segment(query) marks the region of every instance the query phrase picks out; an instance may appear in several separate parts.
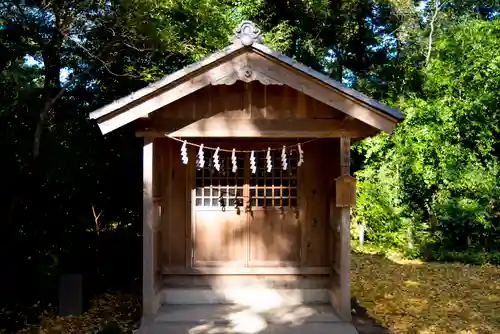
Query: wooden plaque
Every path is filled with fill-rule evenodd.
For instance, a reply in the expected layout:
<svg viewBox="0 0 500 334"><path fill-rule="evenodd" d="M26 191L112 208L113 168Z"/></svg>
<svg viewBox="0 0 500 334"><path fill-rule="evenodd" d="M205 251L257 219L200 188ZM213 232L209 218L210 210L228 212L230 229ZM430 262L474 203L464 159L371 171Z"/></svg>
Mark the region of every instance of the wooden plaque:
<svg viewBox="0 0 500 334"><path fill-rule="evenodd" d="M355 178L349 175L342 175L336 179L336 207L354 207L356 204L356 182Z"/></svg>

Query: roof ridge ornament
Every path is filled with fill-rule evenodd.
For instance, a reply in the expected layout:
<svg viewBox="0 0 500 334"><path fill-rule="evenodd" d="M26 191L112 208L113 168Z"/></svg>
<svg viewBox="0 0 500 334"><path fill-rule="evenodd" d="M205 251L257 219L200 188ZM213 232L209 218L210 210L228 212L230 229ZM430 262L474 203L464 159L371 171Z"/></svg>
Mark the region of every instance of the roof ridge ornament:
<svg viewBox="0 0 500 334"><path fill-rule="evenodd" d="M261 36L261 30L252 22L247 20L243 20L234 30L234 35L232 39L232 44L240 43L245 46L249 46L255 43L263 44L263 40Z"/></svg>

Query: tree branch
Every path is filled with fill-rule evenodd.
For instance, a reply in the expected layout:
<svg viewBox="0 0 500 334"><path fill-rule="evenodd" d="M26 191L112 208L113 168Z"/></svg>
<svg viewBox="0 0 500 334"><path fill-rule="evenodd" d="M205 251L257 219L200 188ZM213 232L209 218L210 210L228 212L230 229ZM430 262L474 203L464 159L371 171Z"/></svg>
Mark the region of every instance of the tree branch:
<svg viewBox="0 0 500 334"><path fill-rule="evenodd" d="M61 89L55 96L45 103L44 107L40 115L35 132L34 137L32 156L34 160L39 156L40 151L40 147L41 137L44 125L46 121L50 111L56 102L63 96L67 89L81 77L89 72L94 66L88 66L85 70L73 76L65 83ZM72 41L85 51L92 59L96 60L95 64L99 63L103 65L107 72L114 76L123 77L127 77L138 78L138 76L134 76L129 74L119 74L112 72L105 61L101 59L102 56L111 45L113 45L114 41L109 42L98 55L95 55L80 43L74 40Z"/></svg>
<svg viewBox="0 0 500 334"><path fill-rule="evenodd" d="M37 159L39 155L40 151L40 147L41 137L44 125L46 121L50 111L55 104L64 94L69 87L73 84L80 78L91 70L92 66L88 66L86 69L79 73L74 75L68 80L66 82L56 95L45 103L44 107L41 112L40 115L35 132L34 137L32 155L33 159ZM113 43L111 42L105 46L96 58L99 59L106 51L109 46Z"/></svg>
<svg viewBox="0 0 500 334"><path fill-rule="evenodd" d="M96 232L99 237L100 231L100 225L99 220L100 216L102 213L102 211L99 212L99 214L96 214L96 212L95 208L93 204L91 204L92 211L96 227Z"/></svg>
<svg viewBox="0 0 500 334"><path fill-rule="evenodd" d="M109 73L115 76L122 77L129 77L134 78L138 78L140 77L136 76L128 74L117 74L110 70L107 63L103 60L101 58L99 55L95 55L93 54L85 47L80 43L76 41L72 41L76 44L86 52L88 56L100 62L104 67L107 71Z"/></svg>
<svg viewBox="0 0 500 334"><path fill-rule="evenodd" d="M433 39L434 29L434 24L440 9L448 2L446 1L441 4L440 5L440 0L435 0L435 9L433 14L431 18L430 25L431 29L429 35L428 48L426 58L426 65L428 65L431 56Z"/></svg>
<svg viewBox="0 0 500 334"><path fill-rule="evenodd" d="M152 51L155 49L151 48L138 48L134 46L127 43L123 42L124 45L137 51L142 52L148 51Z"/></svg>
<svg viewBox="0 0 500 334"><path fill-rule="evenodd" d="M90 68L89 67L76 75L73 75L70 80L67 81L56 95L45 103L44 107L40 115L35 132L34 137L32 156L35 160L39 156L41 136L45 122L48 116L49 112L56 102L61 98L68 88L70 86L74 83L83 75L89 72Z"/></svg>

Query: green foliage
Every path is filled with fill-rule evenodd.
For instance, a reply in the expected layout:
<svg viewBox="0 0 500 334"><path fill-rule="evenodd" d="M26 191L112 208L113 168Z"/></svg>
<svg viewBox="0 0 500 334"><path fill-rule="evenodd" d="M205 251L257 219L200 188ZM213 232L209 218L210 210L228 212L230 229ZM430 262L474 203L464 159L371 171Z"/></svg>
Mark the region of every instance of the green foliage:
<svg viewBox="0 0 500 334"><path fill-rule="evenodd" d="M57 286L60 275L66 273L80 273L84 276L85 300L110 287L130 289L140 283L142 216L141 141L134 136L133 129L125 128L104 138L88 117L89 112L117 98L144 86L148 80L156 79L206 55L226 45L233 25L230 16L231 3L222 1L115 1L88 0L84 1L30 1L17 5L15 1L0 3L0 15L3 19L0 34L0 147L2 153L2 190L0 194L0 219L2 226L0 237L0 264L9 275L1 275L0 284L14 288L3 290L0 309L8 309L0 317L7 333L13 333L26 323L36 324L39 310L57 303ZM35 133L41 128L39 154L34 154ZM25 56L29 56L40 63L34 65L26 65ZM67 78L60 81L61 73L68 73ZM55 98L68 83L61 97Z"/></svg>
<svg viewBox="0 0 500 334"><path fill-rule="evenodd" d="M119 26L133 32L132 36L139 37L143 44L155 51L149 54L151 60L146 62L135 59L129 62L126 57L118 57L118 62L127 64L125 69L128 74L136 76L144 80L156 80L165 74L165 70L169 71L173 70L172 65L179 67L197 61L201 58L227 45L230 32L234 27L234 23L231 19L231 2L215 0L204 1L192 0L183 1L133 0L121 2L117 19ZM127 36L131 33L127 31ZM162 61L161 57L166 57Z"/></svg>
<svg viewBox="0 0 500 334"><path fill-rule="evenodd" d="M434 57L425 70L422 90L423 96L408 95L399 102L406 118L390 137L381 136L361 142L356 148L366 156L364 168L357 172L359 183L359 193L356 219L368 226L368 238L373 241L407 249L406 230L411 229L422 254L428 254L429 250L463 251L469 249L492 251L497 249L500 241L499 172L500 143L499 130L500 119L498 90L500 83L497 51L500 46L500 20L486 21L472 20L466 23L453 26L435 42Z"/></svg>
<svg viewBox="0 0 500 334"><path fill-rule="evenodd" d="M453 251L443 248L437 248L435 249L427 249L424 254L426 260L432 261L447 262L458 262L479 265L489 264L500 265L500 251L494 251L484 252L473 250L457 251Z"/></svg>

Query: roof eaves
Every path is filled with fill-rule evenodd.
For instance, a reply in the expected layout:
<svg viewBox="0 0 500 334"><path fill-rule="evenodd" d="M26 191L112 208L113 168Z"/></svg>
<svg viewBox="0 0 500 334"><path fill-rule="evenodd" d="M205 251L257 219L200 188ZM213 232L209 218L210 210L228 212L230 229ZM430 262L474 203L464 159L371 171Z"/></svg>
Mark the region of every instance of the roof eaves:
<svg viewBox="0 0 500 334"><path fill-rule="evenodd" d="M235 35L232 40L232 44L219 51L212 54L198 61L160 79L143 88L128 95L112 102L88 114L91 119L98 119L124 107L173 83L178 80L235 52L246 47L250 47L261 52L306 74L322 82L340 92L373 108L398 121L404 119L404 115L398 110L387 106L353 89L346 87L342 83L332 79L326 75L302 64L283 54L273 50L263 44L260 34L260 29L249 21L241 21L240 26L235 29Z"/></svg>
<svg viewBox="0 0 500 334"><path fill-rule="evenodd" d="M241 44L232 44L212 54L175 72L165 76L161 79L152 83L149 85L126 96L116 100L94 111L89 114L90 119L97 119L124 107L129 104L164 87L173 82L193 72L211 64L218 60L235 52L243 48L245 46Z"/></svg>
<svg viewBox="0 0 500 334"><path fill-rule="evenodd" d="M254 43L251 47L262 52L265 54L270 56L295 68L300 71L309 75L321 81L335 89L380 111L389 116L398 120L404 119L404 115L398 110L383 104L355 90L345 86L342 83L332 79L326 75L302 64L283 54L273 50L263 44Z"/></svg>

